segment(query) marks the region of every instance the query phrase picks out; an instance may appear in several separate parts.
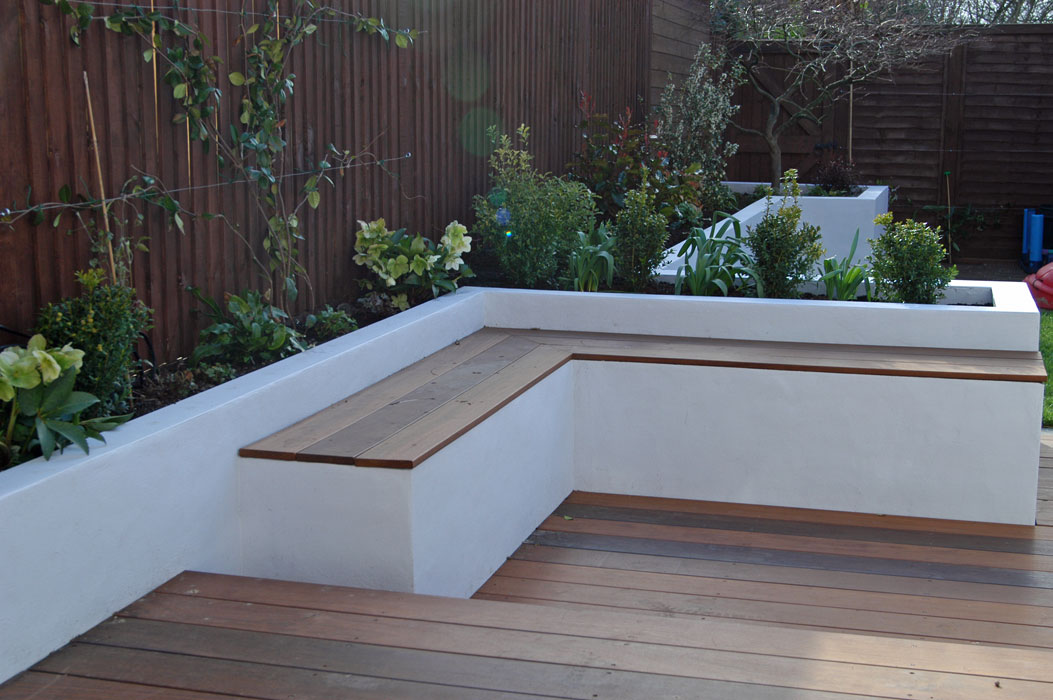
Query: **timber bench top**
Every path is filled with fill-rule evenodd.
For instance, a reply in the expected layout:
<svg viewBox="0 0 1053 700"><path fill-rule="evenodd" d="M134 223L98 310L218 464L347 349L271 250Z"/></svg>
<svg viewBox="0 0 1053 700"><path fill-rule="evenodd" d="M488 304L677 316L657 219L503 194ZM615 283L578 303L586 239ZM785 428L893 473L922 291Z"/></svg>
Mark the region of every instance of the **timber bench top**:
<svg viewBox="0 0 1053 700"><path fill-rule="evenodd" d="M894 376L1029 382L1044 382L1047 376L1039 352L990 351L838 345L512 329L485 328L287 428L239 450L242 457L394 468L414 468L571 360L613 361Z"/></svg>

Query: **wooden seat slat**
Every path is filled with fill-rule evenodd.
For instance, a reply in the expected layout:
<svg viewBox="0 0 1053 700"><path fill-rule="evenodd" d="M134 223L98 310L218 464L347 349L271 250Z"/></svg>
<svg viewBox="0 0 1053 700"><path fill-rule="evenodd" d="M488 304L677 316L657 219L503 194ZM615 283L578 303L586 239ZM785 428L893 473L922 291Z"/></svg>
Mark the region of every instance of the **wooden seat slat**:
<svg viewBox="0 0 1053 700"><path fill-rule="evenodd" d="M485 328L360 392L292 426L240 450L241 456L367 466L410 468L437 452L570 360L634 362L772 370L1016 382L1045 382L1046 376L1040 353L841 345L632 335L608 333Z"/></svg>
<svg viewBox="0 0 1053 700"><path fill-rule="evenodd" d="M526 338L512 337L498 343L456 367L416 388L370 414L313 444L300 450L297 457L303 461L329 461L332 456L347 458L338 463L356 464L354 459L360 454L422 418L433 413L475 386L493 376L536 348L537 344Z"/></svg>
<svg viewBox="0 0 1053 700"><path fill-rule="evenodd" d="M294 460L297 453L382 408L428 381L451 370L506 339L510 336L498 329L484 328L348 397L284 429L239 450L240 456L274 459Z"/></svg>

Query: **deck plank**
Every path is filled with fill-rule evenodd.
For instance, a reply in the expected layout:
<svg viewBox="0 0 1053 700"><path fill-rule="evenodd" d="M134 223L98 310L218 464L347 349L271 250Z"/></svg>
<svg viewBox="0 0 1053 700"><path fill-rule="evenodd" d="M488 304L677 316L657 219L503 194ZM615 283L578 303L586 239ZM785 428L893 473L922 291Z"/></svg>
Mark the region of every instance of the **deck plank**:
<svg viewBox="0 0 1053 700"><path fill-rule="evenodd" d="M788 603L807 606L817 606L882 613L924 616L1046 627L1053 627L1053 608L1041 606L999 603L973 600L840 589L827 586L759 582L600 567L591 567L516 559L509 559L494 576L568 583L588 583L601 582L604 586L665 593L706 596L723 599Z"/></svg>
<svg viewBox="0 0 1053 700"><path fill-rule="evenodd" d="M832 529L828 523L728 515L686 513L667 510L564 503L554 512L553 516L575 519L581 518L747 532L818 537L841 540L934 547L1053 556L1053 540L1030 538L1013 538L974 534L967 535L872 527L849 524L844 524Z"/></svg>
<svg viewBox="0 0 1053 700"><path fill-rule="evenodd" d="M910 699L922 692L936 692L940 698L974 700L991 691L992 679L984 676L837 662L687 647L674 643L665 628L671 620L651 617L650 626L667 640L661 644L586 637L571 633L549 634L389 617L299 609L154 593L127 609L126 616L189 622L194 624L323 638L371 644L597 668L609 668L682 677L783 686L789 688ZM998 682L1007 695L1021 700L1048 698L1049 683L1000 677ZM647 626L647 621L639 618L633 627Z"/></svg>
<svg viewBox="0 0 1053 700"><path fill-rule="evenodd" d="M1011 539L1053 539L1053 527L1041 527L935 519L907 516L883 515L775 506L653 497L629 496L582 491L575 491L568 496L563 505L583 505L606 506L628 509L661 510L686 514L727 516L795 522L817 523L829 526L863 527L867 528L905 530L920 534L952 534Z"/></svg>
<svg viewBox="0 0 1053 700"><path fill-rule="evenodd" d="M579 549L572 546L550 546L532 543L523 545L512 555L512 559L561 563L584 566L718 578L732 581L782 583L790 585L823 586L844 590L945 598L1048 607L1053 606L1053 590L1024 586L1006 585L906 576L746 562L698 557L679 557L669 553L628 552L594 546ZM533 541L542 533L535 533Z"/></svg>
<svg viewBox="0 0 1053 700"><path fill-rule="evenodd" d="M858 610L817 605L742 599L708 595L690 594L557 581L517 578L498 575L493 577L479 590L484 593L535 599L539 601L560 601L582 603L639 612L674 612L703 617L713 617L861 632L887 633L909 638L931 638L963 642L973 641L989 644L1029 646L1048 649L1053 648L1053 631L1048 628L941 617Z"/></svg>
<svg viewBox="0 0 1053 700"><path fill-rule="evenodd" d="M221 577L187 573L160 589L175 595L202 596L226 602L244 601L259 605L279 605L296 608L436 622L542 633L573 633L580 636L654 643L670 642L683 646L787 655L855 663L871 663L954 672L968 669L972 673L1014 676L1032 680L1053 679L1053 669L1034 668L1038 662L1052 658L1048 652L987 647L962 647L944 642L885 639L876 642L827 630L819 633L788 629L758 633L757 627L726 620L664 622L657 624L648 616L616 613L615 618L500 605L479 606L467 601L423 596L408 597L387 592L318 587L306 584Z"/></svg>
<svg viewBox="0 0 1053 700"><path fill-rule="evenodd" d="M1053 573L1053 556L988 551L862 541L847 541L822 537L781 534L777 533L718 530L706 528L594 519L568 519L551 515L538 528L544 531L640 538L676 542L744 547L824 554L897 560L1033 572Z"/></svg>
<svg viewBox="0 0 1053 700"><path fill-rule="evenodd" d="M525 695L397 680L318 669L308 669L282 664L275 665L217 659L189 654L174 654L89 644L75 643L49 657L37 666L41 670L100 680L172 687L195 691L206 691L273 700L285 700L291 697L307 697L322 700L342 700L349 697L382 700L431 698L451 700L466 699L490 700L540 697L534 694Z"/></svg>
<svg viewBox="0 0 1053 700"><path fill-rule="evenodd" d="M753 700L775 700L784 696L779 689L768 686L680 678L615 670L604 670L543 663L390 647L172 623L163 623L126 618L101 625L81 639L93 643L287 666L293 660L299 667L460 687L489 686L501 691L590 700L598 696L610 700L636 700L644 698L732 697ZM823 693L822 700L849 700L850 696Z"/></svg>
<svg viewBox="0 0 1053 700"><path fill-rule="evenodd" d="M225 694L208 693L130 683L115 682L55 673L29 671L0 686L0 700L212 700L229 700L232 696Z"/></svg>

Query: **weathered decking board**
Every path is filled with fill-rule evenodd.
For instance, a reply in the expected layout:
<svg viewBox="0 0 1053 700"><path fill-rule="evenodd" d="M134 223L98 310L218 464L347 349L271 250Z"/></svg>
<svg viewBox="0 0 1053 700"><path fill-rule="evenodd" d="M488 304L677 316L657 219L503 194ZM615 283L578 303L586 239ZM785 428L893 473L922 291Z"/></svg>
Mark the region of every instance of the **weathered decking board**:
<svg viewBox="0 0 1053 700"><path fill-rule="evenodd" d="M0 699L164 698L202 700L233 696L255 698L743 698L747 700L883 698L1020 699L1053 697L1053 589L1047 568L1053 558L1051 528L993 525L575 492L471 600L464 600L195 573L182 574L1 687Z"/></svg>

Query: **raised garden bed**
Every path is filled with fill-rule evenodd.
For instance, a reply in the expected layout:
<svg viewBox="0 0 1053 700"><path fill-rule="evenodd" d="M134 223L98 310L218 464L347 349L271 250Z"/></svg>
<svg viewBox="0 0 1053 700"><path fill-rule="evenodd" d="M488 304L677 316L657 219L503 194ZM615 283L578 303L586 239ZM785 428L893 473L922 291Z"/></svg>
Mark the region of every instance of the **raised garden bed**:
<svg viewBox="0 0 1053 700"><path fill-rule="evenodd" d="M991 299L988 308L465 289L132 421L86 456L71 450L49 462L33 461L0 474L0 562L0 628L19 631L0 640L0 678L6 678L185 569L461 595L469 594L571 489L1019 523L1034 522L1042 384L1031 382L838 374L650 363L575 361L557 370L414 469L378 469L237 457L238 450L348 396L485 327L801 343L978 351L1017 357L1038 347L1038 313L1021 283L953 283L949 294Z"/></svg>
<svg viewBox="0 0 1053 700"><path fill-rule="evenodd" d="M859 238L855 254L855 261L863 260L872 252L868 239L880 235L881 229L874 224L875 217L888 211L889 191L888 186L868 186L856 197L816 196L800 196L799 201L802 211L802 221L819 226L826 257L835 257L840 260L848 256L855 233L859 230ZM764 217L767 201L761 198L732 215L741 222L744 236L748 227L755 226ZM660 279L674 279L678 267L677 254L680 244L667 250L666 263L659 271ZM749 193L762 183L746 182L726 182L730 189L737 193ZM802 191L807 191L811 186L802 184Z"/></svg>

